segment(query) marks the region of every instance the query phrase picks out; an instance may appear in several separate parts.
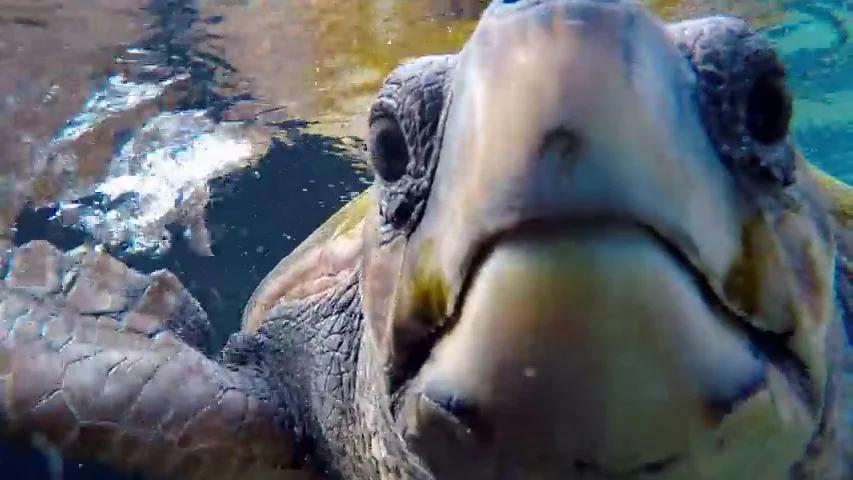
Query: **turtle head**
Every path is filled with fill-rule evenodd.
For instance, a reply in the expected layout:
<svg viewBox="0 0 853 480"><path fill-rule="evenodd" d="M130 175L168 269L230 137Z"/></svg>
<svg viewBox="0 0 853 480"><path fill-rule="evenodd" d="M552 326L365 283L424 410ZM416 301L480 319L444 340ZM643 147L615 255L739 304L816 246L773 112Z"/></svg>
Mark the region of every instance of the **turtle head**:
<svg viewBox="0 0 853 480"><path fill-rule="evenodd" d="M830 321L837 316L833 286L834 247L827 220L788 136L791 102L780 63L769 45L738 19L720 16L665 26L638 3L623 1L493 1L459 55L422 57L392 72L370 112L370 141L379 209L367 231L363 290L370 337L383 359L392 414L403 438L438 477L515 478L783 478L804 453L822 422L827 388L826 339Z"/></svg>

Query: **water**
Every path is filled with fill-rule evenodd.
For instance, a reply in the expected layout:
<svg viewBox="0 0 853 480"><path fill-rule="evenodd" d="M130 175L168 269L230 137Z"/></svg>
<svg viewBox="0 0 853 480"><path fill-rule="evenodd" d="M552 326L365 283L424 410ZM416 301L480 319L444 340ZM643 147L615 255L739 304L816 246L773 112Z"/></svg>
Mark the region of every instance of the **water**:
<svg viewBox="0 0 853 480"><path fill-rule="evenodd" d="M853 48L849 39L853 7L849 2L839 1L795 2L796 10L786 15L783 23L768 31L768 35L775 40L787 66L789 82L795 96L795 109L794 136L805 156L831 173L849 183L853 182L853 118L848 113L853 103L853 91L851 81L851 70L853 66Z"/></svg>
<svg viewBox="0 0 853 480"><path fill-rule="evenodd" d="M93 238L107 244L112 252L134 267L147 272L166 267L178 275L216 322L217 336L209 347L216 350L237 326L243 304L262 277L317 226L370 181L361 161L365 108L385 73L406 57L457 50L471 30L483 4L476 0L197 0L65 0L59 3L0 0L0 234L19 243L41 237L67 248ZM786 13L779 14L779 2L736 2L736 7L773 39L784 56L796 101L795 138L808 158L846 181L853 182L851 111L849 24L852 8L845 1L785 2ZM0 478L47 479L51 470L41 451L10 452L0 447ZM698 12L732 9L731 1L650 1L668 19ZM102 466L64 462L64 479L119 479ZM177 167L180 175L163 175Z"/></svg>

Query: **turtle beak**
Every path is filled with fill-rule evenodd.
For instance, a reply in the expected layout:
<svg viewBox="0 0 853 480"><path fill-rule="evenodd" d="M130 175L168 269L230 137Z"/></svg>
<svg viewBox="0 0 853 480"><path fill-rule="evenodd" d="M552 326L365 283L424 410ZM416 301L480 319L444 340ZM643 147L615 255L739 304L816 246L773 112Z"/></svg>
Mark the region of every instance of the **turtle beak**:
<svg viewBox="0 0 853 480"><path fill-rule="evenodd" d="M406 384L408 394L397 415L406 437L439 477L509 478L515 469L526 478L624 478L643 478L664 471L685 473L685 446L711 441L722 417L762 388L768 367L703 288L724 277L738 253L745 207L731 174L721 162L702 125L696 102L694 73L661 24L638 4L623 2L553 1L524 6L491 7L460 55L440 151L440 159L423 219L408 243L392 321L395 385ZM418 350L412 338L433 338L415 370L404 357ZM791 458L807 439L797 431L786 444ZM782 472L753 471L755 478L783 478Z"/></svg>

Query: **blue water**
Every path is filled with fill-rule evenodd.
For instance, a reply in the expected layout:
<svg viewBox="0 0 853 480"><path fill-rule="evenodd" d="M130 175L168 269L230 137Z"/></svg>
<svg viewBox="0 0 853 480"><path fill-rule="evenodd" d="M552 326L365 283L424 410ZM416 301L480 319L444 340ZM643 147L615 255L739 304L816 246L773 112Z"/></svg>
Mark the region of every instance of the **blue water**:
<svg viewBox="0 0 853 480"><path fill-rule="evenodd" d="M853 182L853 115L847 114L853 107L853 49L849 38L853 15L853 3L845 1L798 1L785 3L788 12L782 23L767 29L767 35L776 42L787 69L788 81L795 98L794 138L806 158L849 183Z"/></svg>
<svg viewBox="0 0 853 480"><path fill-rule="evenodd" d="M215 320L218 334L210 348L220 347L229 332L236 330L242 307L255 286L272 267L356 191L363 189L365 179L350 167L339 140L319 135L303 135L291 146L277 141L256 167L212 183L216 201L208 208L208 220L214 240L214 257L200 257L191 252L186 242L176 241L171 250L157 259L142 255L125 255L128 264L145 272L165 267L177 274ZM765 28L766 34L776 42L787 66L790 85L796 98L795 138L806 157L840 178L853 184L853 112L853 90L853 56L848 38L849 18L853 18L853 7L844 1L786 2L789 11L782 23ZM233 68L213 54L199 55L194 46L204 40L203 35L181 35L204 21L186 2L162 0L154 2L147 11L155 20L146 31L146 38L136 46L164 54L161 58L164 68L190 73L192 94L173 107L177 109L205 109L215 116L237 102L252 100L252 90L222 92L217 83L222 71L234 76ZM87 233L62 226L50 220L55 211L48 208L24 208L19 218L17 242L43 237L66 248L80 243ZM44 456L35 450L10 450L0 442L0 479L50 479ZM64 462L64 479L122 479L100 465ZM299 127L295 122L279 125L283 129ZM4 18L0 7L0 29Z"/></svg>

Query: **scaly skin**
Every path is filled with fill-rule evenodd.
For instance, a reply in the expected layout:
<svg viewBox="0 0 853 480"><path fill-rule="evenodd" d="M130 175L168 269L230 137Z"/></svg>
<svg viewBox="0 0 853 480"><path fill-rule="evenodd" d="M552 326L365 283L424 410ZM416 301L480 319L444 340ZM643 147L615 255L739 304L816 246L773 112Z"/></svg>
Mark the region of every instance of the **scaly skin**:
<svg viewBox="0 0 853 480"><path fill-rule="evenodd" d="M253 373L225 368L192 347L204 343L210 327L205 313L172 273L161 271L148 276L131 270L119 261L90 247L63 254L45 242L37 241L11 251L2 259L6 272L0 297L0 412L4 430L11 436L26 440L33 436L71 458L98 458L126 470L144 469L149 475L173 478L257 478L275 468L290 469L291 437L279 426L278 409L269 404L265 386Z"/></svg>
<svg viewBox="0 0 853 480"><path fill-rule="evenodd" d="M243 325L215 362L192 349L207 328L203 313L177 282L165 272L149 280L101 254L87 253L93 263L67 266L79 253L60 255L41 242L13 253L13 258L64 259L47 267L15 267L3 286L0 364L6 374L1 426L22 440L39 433L72 457L95 458L153 475L220 479L267 471L276 478L402 479L626 479L630 480L849 479L851 354L844 328L851 311L851 189L818 171L796 154L789 137L790 103L782 67L769 45L737 19L716 17L664 26L637 3L625 1L493 1L461 53L418 58L391 72L371 109L369 145L377 182L310 236L262 281L244 312ZM20 272L62 272L77 271L76 282L43 273L23 289ZM139 457L125 457L114 445L124 440ZM107 439L87 433L93 424L106 427Z"/></svg>

